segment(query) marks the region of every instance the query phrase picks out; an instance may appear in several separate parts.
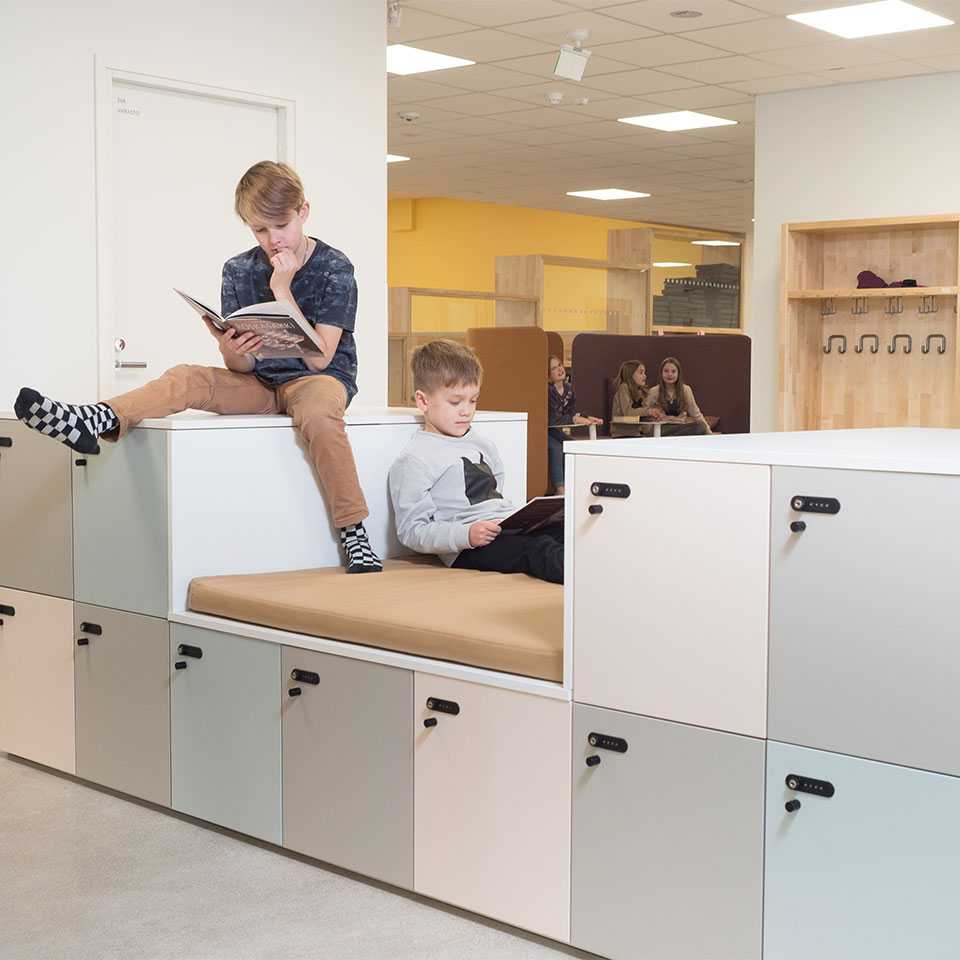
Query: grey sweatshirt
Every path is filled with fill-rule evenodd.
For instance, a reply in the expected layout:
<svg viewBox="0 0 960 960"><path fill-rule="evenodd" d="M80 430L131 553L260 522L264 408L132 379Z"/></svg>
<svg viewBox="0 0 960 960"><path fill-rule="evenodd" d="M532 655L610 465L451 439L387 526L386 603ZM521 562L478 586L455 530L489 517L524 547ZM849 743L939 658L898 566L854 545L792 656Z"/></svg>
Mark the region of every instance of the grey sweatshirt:
<svg viewBox="0 0 960 960"><path fill-rule="evenodd" d="M462 551L469 548L469 527L479 520L502 520L517 508L502 496L504 469L495 445L472 428L461 438L421 430L412 439L390 469L389 486L399 540L404 546L416 552L439 555L446 565L451 565Z"/></svg>

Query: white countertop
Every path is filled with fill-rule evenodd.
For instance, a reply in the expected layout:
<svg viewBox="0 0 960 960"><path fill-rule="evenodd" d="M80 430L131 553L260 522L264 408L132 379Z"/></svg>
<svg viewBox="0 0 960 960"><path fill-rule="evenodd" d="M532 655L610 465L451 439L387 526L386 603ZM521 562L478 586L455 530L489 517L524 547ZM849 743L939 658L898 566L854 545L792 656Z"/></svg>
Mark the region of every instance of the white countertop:
<svg viewBox="0 0 960 960"><path fill-rule="evenodd" d="M139 429L183 430L265 427L292 427L292 420L289 416L271 415L223 415L193 411L187 411L170 417L144 420L138 425ZM423 417L416 408L357 406L348 408L344 420L349 425L361 425L422 423ZM477 411L474 423L490 422L526 421L528 415L524 412ZM12 411L1 411L0 420L17 419Z"/></svg>
<svg viewBox="0 0 960 960"><path fill-rule="evenodd" d="M607 439L592 441L569 441L564 444L565 453L614 457L704 461L950 475L960 475L960 430L924 428L879 428L867 429L719 435L698 437Z"/></svg>

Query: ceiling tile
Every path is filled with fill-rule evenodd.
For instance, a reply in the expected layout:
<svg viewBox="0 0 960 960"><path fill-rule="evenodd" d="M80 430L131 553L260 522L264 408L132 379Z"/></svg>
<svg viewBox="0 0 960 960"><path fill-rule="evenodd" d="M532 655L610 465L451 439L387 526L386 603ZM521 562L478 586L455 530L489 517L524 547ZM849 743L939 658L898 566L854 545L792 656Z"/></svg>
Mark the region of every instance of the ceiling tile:
<svg viewBox="0 0 960 960"><path fill-rule="evenodd" d="M442 108L447 111L478 116L502 113L514 110L526 110L526 105L519 101L485 93L476 92L456 95L456 96L430 101L431 105ZM453 119L448 117L440 119Z"/></svg>
<svg viewBox="0 0 960 960"><path fill-rule="evenodd" d="M822 31L779 17L773 17L741 24L694 31L684 36L690 39L733 53L748 54L805 45L822 43L827 35Z"/></svg>
<svg viewBox="0 0 960 960"><path fill-rule="evenodd" d="M411 150L415 148L420 144L425 144L437 141L447 141L451 139L450 133L426 127L412 126L392 126L388 128L388 136L389 152L409 155Z"/></svg>
<svg viewBox="0 0 960 960"><path fill-rule="evenodd" d="M466 117L461 119L445 121L431 125L431 129L442 130L452 133L468 135L474 135L495 134L502 131L506 132L516 129L516 124L506 123L502 119L487 117Z"/></svg>
<svg viewBox="0 0 960 960"><path fill-rule="evenodd" d="M874 80L892 79L927 74L937 72L935 68L904 60L900 60L891 62L835 69L819 74L832 84L839 83L860 82Z"/></svg>
<svg viewBox="0 0 960 960"><path fill-rule="evenodd" d="M518 87L528 83L536 83L535 79L526 74L487 64L478 64L470 66L456 68L442 72L446 83L457 89L450 92L457 92L461 90L479 92L488 92L499 88Z"/></svg>
<svg viewBox="0 0 960 960"><path fill-rule="evenodd" d="M456 119L468 111L456 111L446 108L440 109L440 100L432 100L421 104L416 102L408 103L389 102L387 119L389 128L406 129L417 128L421 125L443 120ZM400 120L399 113L419 113L419 119L412 123Z"/></svg>
<svg viewBox="0 0 960 960"><path fill-rule="evenodd" d="M954 55L938 57L922 57L919 62L936 70L946 72L960 71L960 54L954 54Z"/></svg>
<svg viewBox="0 0 960 960"><path fill-rule="evenodd" d="M526 19L540 18L562 14L569 11L569 6L555 0L508 0L414 0L413 6L418 9L451 17L484 26L495 26L516 21L519 6Z"/></svg>
<svg viewBox="0 0 960 960"><path fill-rule="evenodd" d="M586 118L573 111L562 110L552 107L544 106L540 108L515 110L508 113L500 114L498 118L515 125L512 129L517 129L516 125L536 128L566 126L573 124L583 123L587 119L595 119L591 117Z"/></svg>
<svg viewBox="0 0 960 960"><path fill-rule="evenodd" d="M675 90L696 85L696 82L654 70L638 68L630 71L600 77L591 80L591 85L603 90L628 96L637 95L642 96L659 91Z"/></svg>
<svg viewBox="0 0 960 960"><path fill-rule="evenodd" d="M725 84L760 78L783 75L789 72L788 68L781 64L774 64L743 56L732 56L692 63L671 65L663 68L663 72L679 77L706 83Z"/></svg>
<svg viewBox="0 0 960 960"><path fill-rule="evenodd" d="M744 0L744 5L768 14L786 16L793 13L809 12L829 8L852 5L864 2L864 0L748 0Z"/></svg>
<svg viewBox="0 0 960 960"><path fill-rule="evenodd" d="M422 46L426 49L479 62L496 61L527 56L551 50L551 45L540 41L501 32L497 30L482 29L443 37L433 38Z"/></svg>
<svg viewBox="0 0 960 960"><path fill-rule="evenodd" d="M613 98L614 94L572 82L566 82L558 79L553 82L534 82L528 85L509 88L497 89L493 92L498 96L525 102L532 105L540 106L545 103L547 94L552 93L559 93L563 94L565 106L575 104L576 100L585 96L593 102ZM534 80L531 76L515 75L524 80Z"/></svg>
<svg viewBox="0 0 960 960"><path fill-rule="evenodd" d="M420 39L453 34L457 32L475 29L475 25L406 7L402 7L400 24L396 27L387 26L387 43L410 43Z"/></svg>
<svg viewBox="0 0 960 960"><path fill-rule="evenodd" d="M541 55L505 60L498 65L511 70L549 79L554 77L554 69L557 58L557 51ZM608 59L594 53L589 59L582 82L586 85L595 86L594 79L609 74L624 71L628 66L622 62Z"/></svg>
<svg viewBox="0 0 960 960"><path fill-rule="evenodd" d="M505 132L497 134L497 140L516 144L539 145L550 145L560 143L573 137L578 141L583 127L579 124L575 127L551 128L544 128L521 130L514 132Z"/></svg>
<svg viewBox="0 0 960 960"><path fill-rule="evenodd" d="M613 97L609 99L601 99L596 102L592 101L584 105L577 105L571 104L560 108L582 115L618 120L622 118L663 112L662 106L647 100L632 98Z"/></svg>
<svg viewBox="0 0 960 960"><path fill-rule="evenodd" d="M701 110L726 105L741 103L750 96L739 91L731 91L720 87L705 85L701 85L682 90L670 91L650 94L648 99L661 105L671 107L677 110Z"/></svg>
<svg viewBox="0 0 960 960"><path fill-rule="evenodd" d="M402 147L398 152L417 158L452 157L494 149L489 142L489 138L480 136L471 138L451 136L448 131L444 140L431 140L415 143L398 143L390 142L391 149L395 146Z"/></svg>
<svg viewBox="0 0 960 960"><path fill-rule="evenodd" d="M742 146L720 142L714 143L704 143L686 146L678 146L673 148L673 152L680 156L706 158L728 155L739 155L742 151Z"/></svg>
<svg viewBox="0 0 960 960"><path fill-rule="evenodd" d="M640 0L635 2L604 8L604 14L617 17L667 33L676 33L751 20L763 15L750 8L728 0L700 0L691 6L702 12L702 16L695 18L676 18L670 14L683 6L676 0Z"/></svg>
<svg viewBox="0 0 960 960"><path fill-rule="evenodd" d="M939 56L945 56L960 53L960 26L951 26L924 30L895 36L873 38L871 42L875 49L886 54L884 60L905 59L919 60ZM960 18L960 10L953 15Z"/></svg>
<svg viewBox="0 0 960 960"><path fill-rule="evenodd" d="M737 121L739 123L753 124L755 121L755 101L751 99L749 102L730 106L724 106L712 108L708 111L711 115Z"/></svg>
<svg viewBox="0 0 960 960"><path fill-rule="evenodd" d="M830 85L830 81L818 76L810 74L792 74L779 77L761 78L727 84L731 88L756 95L821 86Z"/></svg>
<svg viewBox="0 0 960 960"><path fill-rule="evenodd" d="M410 102L452 95L462 91L451 85L434 81L427 81L414 76L388 77L388 96L391 101L404 102Z"/></svg>
<svg viewBox="0 0 960 960"><path fill-rule="evenodd" d="M597 53L609 58L644 67L654 67L685 62L706 60L722 56L723 51L676 36L664 35L652 38L605 45L596 48Z"/></svg>
<svg viewBox="0 0 960 960"><path fill-rule="evenodd" d="M813 72L839 67L857 66L887 62L896 58L879 49L868 40L846 41L830 42L797 48L764 52L756 54L755 59L773 65L788 68L781 73L793 71Z"/></svg>
<svg viewBox="0 0 960 960"><path fill-rule="evenodd" d="M507 25L500 28L507 32L550 42L558 46L562 43L569 42L570 31L583 29L588 31L588 37L583 46L593 49L596 45L653 36L655 31L622 20L595 13L572 11L561 16ZM523 5L518 2L516 10L522 13Z"/></svg>

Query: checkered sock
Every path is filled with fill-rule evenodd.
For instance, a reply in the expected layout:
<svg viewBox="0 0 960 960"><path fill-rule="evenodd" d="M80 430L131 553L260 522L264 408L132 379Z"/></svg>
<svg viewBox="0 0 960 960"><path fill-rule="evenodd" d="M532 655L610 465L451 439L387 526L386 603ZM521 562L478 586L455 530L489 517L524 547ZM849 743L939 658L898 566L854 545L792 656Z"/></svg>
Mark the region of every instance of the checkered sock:
<svg viewBox="0 0 960 960"><path fill-rule="evenodd" d="M340 538L344 553L347 573L357 573L378 572L382 571L382 563L371 547L364 527L363 522L340 528Z"/></svg>
<svg viewBox="0 0 960 960"><path fill-rule="evenodd" d="M72 449L82 453L93 454L99 453L98 437L118 425L117 416L110 406L103 402L87 405L64 404L42 395L32 388L21 388L15 404L15 411L18 418L28 426L45 435L50 436L62 442Z"/></svg>

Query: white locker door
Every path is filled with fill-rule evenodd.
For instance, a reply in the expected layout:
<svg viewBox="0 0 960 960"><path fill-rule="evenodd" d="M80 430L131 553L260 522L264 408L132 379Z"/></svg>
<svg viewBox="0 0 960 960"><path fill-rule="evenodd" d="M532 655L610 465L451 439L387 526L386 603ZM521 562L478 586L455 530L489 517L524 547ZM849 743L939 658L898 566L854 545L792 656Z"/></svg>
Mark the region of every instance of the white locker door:
<svg viewBox="0 0 960 960"><path fill-rule="evenodd" d="M226 259L256 244L252 235L233 211L234 191L239 178L255 161L280 159L282 120L277 107L114 80L111 110L111 158L108 175L109 209L106 243L107 308L113 333L102 337L101 360L114 376L100 380L102 399L137 387L178 363L222 364L217 346L200 319L171 289L177 287L219 310L221 266ZM147 364L143 367L117 368L115 362Z"/></svg>

